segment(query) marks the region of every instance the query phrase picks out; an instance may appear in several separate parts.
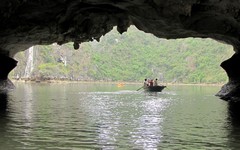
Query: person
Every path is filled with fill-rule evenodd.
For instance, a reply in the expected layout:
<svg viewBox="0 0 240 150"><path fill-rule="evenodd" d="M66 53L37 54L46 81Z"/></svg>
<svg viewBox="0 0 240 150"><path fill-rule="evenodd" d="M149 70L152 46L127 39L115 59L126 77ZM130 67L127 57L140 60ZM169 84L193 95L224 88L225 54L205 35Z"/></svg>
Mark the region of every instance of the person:
<svg viewBox="0 0 240 150"><path fill-rule="evenodd" d="M143 85L144 88L148 86L148 82L146 78L144 81L144 87Z"/></svg>
<svg viewBox="0 0 240 150"><path fill-rule="evenodd" d="M158 84L157 79L158 81L157 77L154 81L153 86L158 86Z"/></svg>
<svg viewBox="0 0 240 150"><path fill-rule="evenodd" d="M149 86L153 86L153 79L151 79L149 83Z"/></svg>

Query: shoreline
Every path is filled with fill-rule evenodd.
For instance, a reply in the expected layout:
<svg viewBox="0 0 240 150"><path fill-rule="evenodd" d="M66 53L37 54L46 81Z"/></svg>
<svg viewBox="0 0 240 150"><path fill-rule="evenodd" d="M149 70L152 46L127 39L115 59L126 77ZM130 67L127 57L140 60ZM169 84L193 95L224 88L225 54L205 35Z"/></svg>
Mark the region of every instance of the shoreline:
<svg viewBox="0 0 240 150"><path fill-rule="evenodd" d="M78 83L86 83L107 84L114 84L119 85L117 84L126 85L141 85L144 83L137 82L133 82L117 81L79 81L63 80L42 80L44 81L36 80L23 80L9 79L14 83L42 83L55 84L53 83L61 84ZM222 86L227 83L195 83L197 84L189 83L161 83L158 85L173 86L205 86Z"/></svg>

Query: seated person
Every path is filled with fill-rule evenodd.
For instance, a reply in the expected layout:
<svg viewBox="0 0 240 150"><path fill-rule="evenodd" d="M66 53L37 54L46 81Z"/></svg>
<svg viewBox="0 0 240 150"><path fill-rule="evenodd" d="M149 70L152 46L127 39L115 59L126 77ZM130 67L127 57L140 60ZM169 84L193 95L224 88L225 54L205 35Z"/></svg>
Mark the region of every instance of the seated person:
<svg viewBox="0 0 240 150"><path fill-rule="evenodd" d="M148 83L147 79L145 79L144 84L143 88L144 86L144 88L147 87L148 87Z"/></svg>
<svg viewBox="0 0 240 150"><path fill-rule="evenodd" d="M154 81L153 86L158 86L158 84L157 79L158 81L157 77Z"/></svg>

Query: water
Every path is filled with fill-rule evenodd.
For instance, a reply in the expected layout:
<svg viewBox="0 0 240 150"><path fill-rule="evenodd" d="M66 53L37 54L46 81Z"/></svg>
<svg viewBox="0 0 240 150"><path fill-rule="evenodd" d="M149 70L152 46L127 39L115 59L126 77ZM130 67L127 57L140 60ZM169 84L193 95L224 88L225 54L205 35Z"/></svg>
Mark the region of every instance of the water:
<svg viewBox="0 0 240 150"><path fill-rule="evenodd" d="M106 85L100 84L31 84L16 83L17 89L7 95L1 95L0 112L0 148L6 150L11 149L53 149L65 150L72 149L119 149L123 150L130 149L144 149L148 150L163 149L240 149L240 105L236 104L232 105L215 97L214 94L218 91L220 87L195 86L170 86L161 93L148 93L136 91L140 85L127 85L122 88L117 88L116 85L108 84Z"/></svg>

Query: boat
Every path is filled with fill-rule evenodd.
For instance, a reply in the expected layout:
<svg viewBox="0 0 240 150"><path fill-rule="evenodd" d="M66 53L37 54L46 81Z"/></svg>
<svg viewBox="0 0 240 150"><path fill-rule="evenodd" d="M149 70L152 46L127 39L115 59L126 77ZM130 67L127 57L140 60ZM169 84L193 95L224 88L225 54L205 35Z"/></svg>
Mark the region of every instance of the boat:
<svg viewBox="0 0 240 150"><path fill-rule="evenodd" d="M167 87L165 86L161 85L163 86L150 86L144 87L144 90L150 92L160 92L165 88Z"/></svg>

